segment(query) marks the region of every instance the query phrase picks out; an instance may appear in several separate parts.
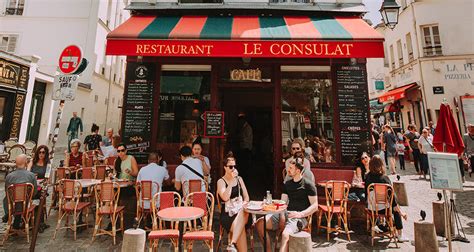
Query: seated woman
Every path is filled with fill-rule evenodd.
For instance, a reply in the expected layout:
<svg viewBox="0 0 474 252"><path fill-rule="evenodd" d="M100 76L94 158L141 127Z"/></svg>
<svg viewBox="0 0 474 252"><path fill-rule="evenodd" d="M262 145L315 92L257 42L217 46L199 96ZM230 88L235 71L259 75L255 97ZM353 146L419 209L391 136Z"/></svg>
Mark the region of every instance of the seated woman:
<svg viewBox="0 0 474 252"><path fill-rule="evenodd" d="M134 181L136 177L138 174L138 165L136 160L132 155L128 155L127 152L126 146L123 144L119 144L117 148L118 157L115 161L114 167L118 179L126 179L132 181Z"/></svg>
<svg viewBox="0 0 474 252"><path fill-rule="evenodd" d="M351 189L349 194L348 196L349 200L362 201L366 200L365 199L365 189L363 179L362 169L360 167L356 167L352 181L351 185Z"/></svg>
<svg viewBox="0 0 474 252"><path fill-rule="evenodd" d="M369 167L370 157L367 152L363 152L361 155L361 161L360 159L361 165L360 167L362 172L362 177L365 178L365 177L369 171Z"/></svg>
<svg viewBox="0 0 474 252"><path fill-rule="evenodd" d="M33 159L29 162L28 166L28 170L35 174L37 177L37 179L45 179L46 169L47 171L47 166L49 163L49 150L47 146L43 145L40 145L36 150Z"/></svg>
<svg viewBox="0 0 474 252"><path fill-rule="evenodd" d="M385 167L384 163L382 159L379 155L374 155L370 161L369 168L369 172L366 177L365 184L365 190L367 193L367 197L369 197L367 190L370 184L376 183L391 184L389 177L385 175ZM400 242L404 242L408 241L402 234L403 225L402 222L402 217L407 221L407 214L403 212L397 202L395 195L392 204L392 209L394 221L395 226L397 230L398 240ZM383 232L386 227L379 225L375 229L379 232ZM380 210L382 215L386 210Z"/></svg>
<svg viewBox="0 0 474 252"><path fill-rule="evenodd" d="M74 171L81 167L86 167L86 158L84 154L83 156L83 153L79 151L81 144L80 140L78 139L73 139L70 144L71 148L71 154L66 151L65 152L65 156L64 166L70 168L73 173L74 175Z"/></svg>
<svg viewBox="0 0 474 252"><path fill-rule="evenodd" d="M224 165L225 173L223 177L217 181L217 191L220 201L224 203L225 207L221 211L220 221L223 228L227 230L232 238L228 250L233 251L247 251L247 242L245 225L251 224L251 219L247 218L250 216L243 209L242 204L249 201L249 196L245 185L241 177L239 177L236 168L236 161L231 152L224 161Z"/></svg>
<svg viewBox="0 0 474 252"><path fill-rule="evenodd" d="M44 145L40 145L36 150L33 159L29 163L27 169L36 175L36 179L43 179L43 182L47 182L48 179L45 178L47 167L50 161L49 156L49 151L48 147ZM45 229L51 227L44 223L44 215L40 216L40 220L39 233L43 233ZM34 197L34 199L39 199L41 195L42 186L38 186L38 193Z"/></svg>

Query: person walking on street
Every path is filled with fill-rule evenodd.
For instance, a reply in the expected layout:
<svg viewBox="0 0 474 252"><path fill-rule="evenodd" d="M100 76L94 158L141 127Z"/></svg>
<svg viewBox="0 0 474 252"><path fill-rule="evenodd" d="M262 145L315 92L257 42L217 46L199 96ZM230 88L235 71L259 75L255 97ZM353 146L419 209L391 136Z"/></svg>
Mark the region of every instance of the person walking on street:
<svg viewBox="0 0 474 252"><path fill-rule="evenodd" d="M253 136L253 129L247 121L244 114L239 114L237 122L238 132L237 136L238 144L238 149L236 153L236 159L239 160L240 166L240 173L241 177L245 180L247 179L249 174L249 170L252 169L252 162Z"/></svg>
<svg viewBox="0 0 474 252"><path fill-rule="evenodd" d="M422 135L419 139L418 144L420 150L421 156L421 166L423 174L423 178L426 179L426 175L428 174L429 166L428 158L427 153L429 152L433 152L435 151L434 147L432 143L433 139L430 134L428 128L426 128L422 130Z"/></svg>
<svg viewBox="0 0 474 252"><path fill-rule="evenodd" d="M67 128L68 142L68 149L69 153L71 151L70 144L73 139L77 139L78 137L78 131L80 131L80 135L82 136L83 132L83 124L81 118L77 116L77 112L73 112L73 117L70 119L69 124Z"/></svg>
<svg viewBox="0 0 474 252"><path fill-rule="evenodd" d="M421 166L421 160L420 151L418 145L418 140L420 136L416 130L416 126L414 124L410 124L408 127L408 131L405 135L407 143L408 143L409 151L413 155L413 159L416 172L420 175L421 175L421 171L419 167L420 164Z"/></svg>
<svg viewBox="0 0 474 252"><path fill-rule="evenodd" d="M401 170L405 170L405 159L404 157L405 147L403 139L399 139L399 140L396 146L398 156L399 160L400 168Z"/></svg>
<svg viewBox="0 0 474 252"><path fill-rule="evenodd" d="M385 131L383 137L383 145L387 158L389 167L392 175L396 174L396 163L395 165L396 159L395 161L396 151L397 137L390 125L386 125L385 127Z"/></svg>
<svg viewBox="0 0 474 252"><path fill-rule="evenodd" d="M470 161L470 165L469 169L471 173L474 169L474 123L469 123L467 127L468 131L467 133L463 135L463 141L465 146L464 153L464 158L466 161Z"/></svg>

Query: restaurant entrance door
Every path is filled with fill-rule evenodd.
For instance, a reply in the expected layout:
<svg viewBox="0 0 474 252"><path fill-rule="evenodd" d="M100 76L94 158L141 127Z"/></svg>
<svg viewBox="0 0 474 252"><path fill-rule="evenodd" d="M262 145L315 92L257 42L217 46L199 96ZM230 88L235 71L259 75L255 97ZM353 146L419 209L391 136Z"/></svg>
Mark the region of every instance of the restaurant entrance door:
<svg viewBox="0 0 474 252"><path fill-rule="evenodd" d="M234 88L220 88L220 104L222 109L225 113L225 129L227 133L226 143L224 147L224 156L230 151L232 151L237 160L239 174L244 180L250 195L251 199L261 200L264 195L266 190L272 190L273 186L274 158L273 153L273 123L272 119L274 115L273 104L273 88L260 88L244 87Z"/></svg>

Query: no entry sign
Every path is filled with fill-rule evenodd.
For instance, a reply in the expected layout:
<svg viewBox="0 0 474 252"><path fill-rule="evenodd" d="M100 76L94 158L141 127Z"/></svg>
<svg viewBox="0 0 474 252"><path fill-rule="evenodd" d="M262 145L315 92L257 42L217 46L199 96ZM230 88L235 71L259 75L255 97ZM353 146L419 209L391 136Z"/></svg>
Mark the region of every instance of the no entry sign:
<svg viewBox="0 0 474 252"><path fill-rule="evenodd" d="M61 71L65 74L69 74L75 72L79 67L82 60L82 53L81 48L75 45L70 45L65 48L62 52L59 58L59 67Z"/></svg>

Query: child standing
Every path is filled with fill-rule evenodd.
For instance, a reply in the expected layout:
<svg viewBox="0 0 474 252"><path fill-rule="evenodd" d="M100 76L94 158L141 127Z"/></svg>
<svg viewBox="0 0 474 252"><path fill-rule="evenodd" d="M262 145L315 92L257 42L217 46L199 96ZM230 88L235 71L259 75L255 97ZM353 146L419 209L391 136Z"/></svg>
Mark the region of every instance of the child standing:
<svg viewBox="0 0 474 252"><path fill-rule="evenodd" d="M405 162L404 157L405 147L403 139L399 139L398 143L396 145L396 149L398 156L401 170L405 170Z"/></svg>

